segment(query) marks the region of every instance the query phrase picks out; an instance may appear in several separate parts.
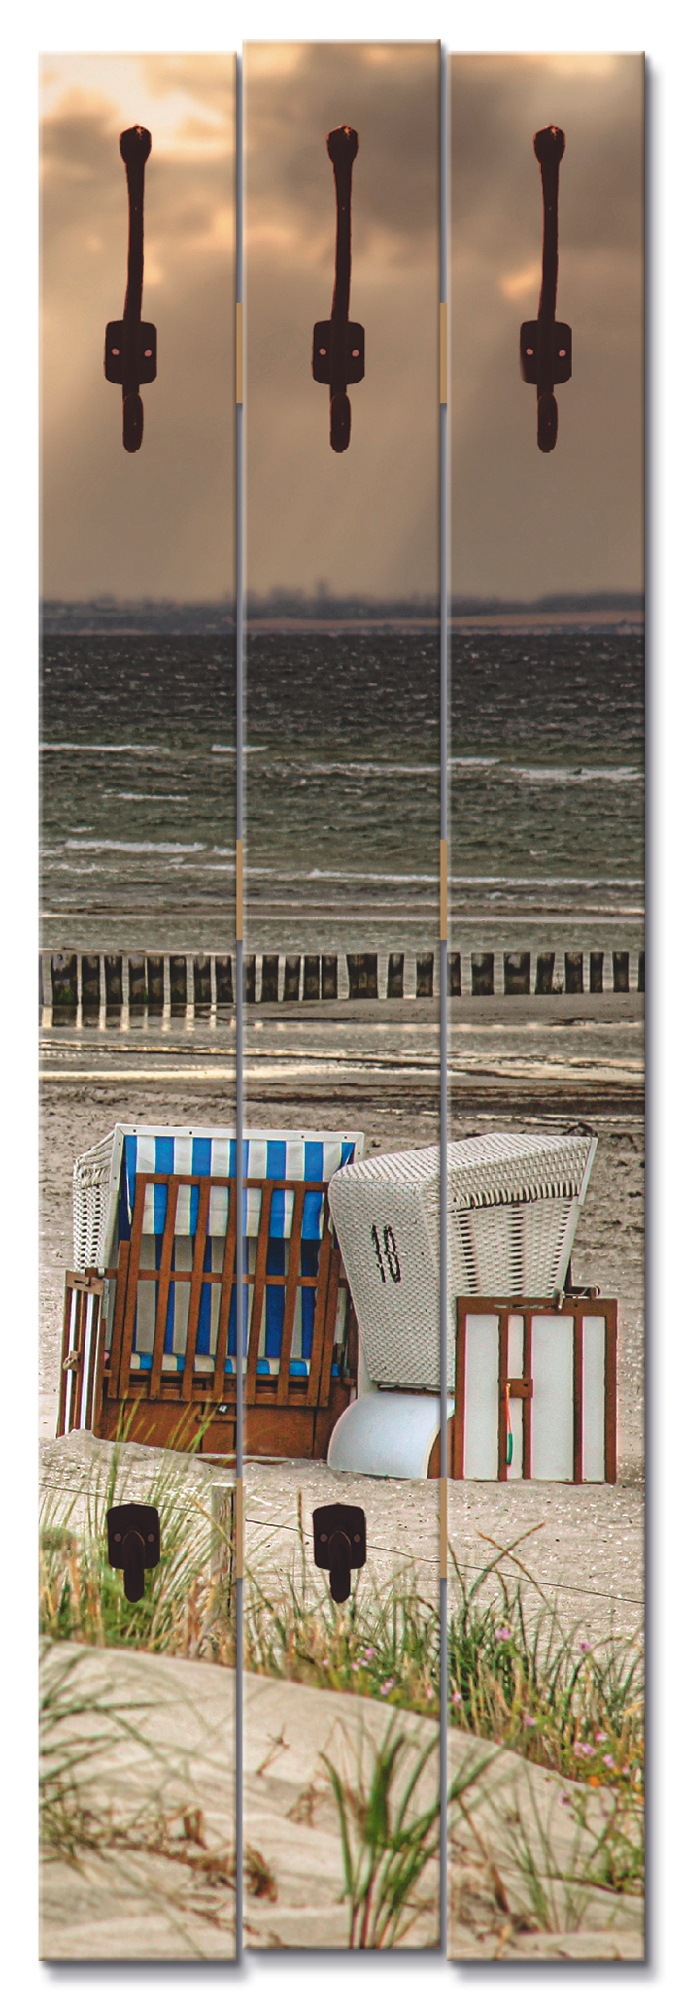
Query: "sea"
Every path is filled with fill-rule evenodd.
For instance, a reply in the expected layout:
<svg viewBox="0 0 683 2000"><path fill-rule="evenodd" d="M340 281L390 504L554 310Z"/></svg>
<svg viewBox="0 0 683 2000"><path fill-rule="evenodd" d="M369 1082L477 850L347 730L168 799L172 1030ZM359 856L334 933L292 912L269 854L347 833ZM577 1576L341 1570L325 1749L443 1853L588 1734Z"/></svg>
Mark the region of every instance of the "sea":
<svg viewBox="0 0 683 2000"><path fill-rule="evenodd" d="M641 948L644 916L644 659L642 631L604 627L454 631L448 732L451 854L450 893L451 938L454 949ZM259 630L248 634L245 769L247 944L255 952L433 949L437 921L440 739L438 634L433 630L347 628L339 631ZM234 912L235 738L235 636L119 635L45 637L42 662L42 938L51 949L229 950Z"/></svg>

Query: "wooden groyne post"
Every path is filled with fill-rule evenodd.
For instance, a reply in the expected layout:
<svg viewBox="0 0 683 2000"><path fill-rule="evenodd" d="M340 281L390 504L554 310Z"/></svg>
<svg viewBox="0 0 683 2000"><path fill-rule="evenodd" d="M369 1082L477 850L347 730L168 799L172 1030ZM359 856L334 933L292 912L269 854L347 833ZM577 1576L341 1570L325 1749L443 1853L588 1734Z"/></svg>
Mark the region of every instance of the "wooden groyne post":
<svg viewBox="0 0 683 2000"><path fill-rule="evenodd" d="M41 1005L52 1005L54 1023L74 1021L80 1006L84 1022L96 1023L103 1007L110 1020L127 1005L133 1015L185 1015L190 1007L199 1017L234 1006L233 962L230 953L88 952L61 951L41 955L39 993ZM433 951L388 951L380 979L380 954L374 950L340 955L332 952L270 953L244 955L244 991L246 1003L278 1006L342 1001L433 1000L438 989L438 959ZM450 951L447 958L448 997L521 997L560 994L644 993L645 987L645 950L567 950L558 958L554 951L539 950L535 956L529 949L492 950Z"/></svg>

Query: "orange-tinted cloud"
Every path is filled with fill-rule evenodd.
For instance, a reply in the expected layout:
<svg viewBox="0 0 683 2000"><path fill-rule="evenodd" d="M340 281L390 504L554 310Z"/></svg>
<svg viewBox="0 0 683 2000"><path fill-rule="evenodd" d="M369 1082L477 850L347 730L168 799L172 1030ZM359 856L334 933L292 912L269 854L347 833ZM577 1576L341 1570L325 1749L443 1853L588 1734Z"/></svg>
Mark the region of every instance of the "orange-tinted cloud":
<svg viewBox="0 0 683 2000"><path fill-rule="evenodd" d="M248 585L389 595L435 590L437 575L438 52L434 44L254 44L245 61ZM232 572L234 63L227 56L59 56L43 61L43 404L44 588L54 595L216 596L230 588ZM452 57L451 383L454 589L484 596L640 586L642 571L642 64L635 56L533 56ZM146 197L146 309L159 328L159 380L147 391L144 450L131 461L120 448L120 398L101 371L104 324L122 311L127 203L117 138L123 124L140 121L154 133ZM521 384L518 361L519 320L536 312L540 274L541 198L531 135L548 121L564 125L568 147L561 171L559 312L574 326L575 378L560 394L560 437L557 452L547 459L536 450L533 391ZM325 133L342 121L356 125L361 141L354 172L352 310L366 329L366 380L353 392L352 448L340 459L329 449L326 392L311 381L313 321L330 313L335 199Z"/></svg>
<svg viewBox="0 0 683 2000"><path fill-rule="evenodd" d="M92 595L214 597L229 591L232 582L233 452L234 63L231 57L64 57L45 58L42 137L43 531L43 586L46 595L77 597ZM122 126L138 122L149 125L154 143L146 175L144 312L158 324L158 379L145 393L145 436L141 452L132 459L121 448L121 394L103 379L104 324L122 311L126 269L127 197L118 139Z"/></svg>

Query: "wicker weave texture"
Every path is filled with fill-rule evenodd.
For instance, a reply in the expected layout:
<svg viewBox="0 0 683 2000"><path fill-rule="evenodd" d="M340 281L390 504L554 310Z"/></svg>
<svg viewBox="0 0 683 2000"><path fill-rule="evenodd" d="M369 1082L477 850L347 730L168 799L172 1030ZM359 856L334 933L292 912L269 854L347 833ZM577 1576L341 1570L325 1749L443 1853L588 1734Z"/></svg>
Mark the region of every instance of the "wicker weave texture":
<svg viewBox="0 0 683 2000"><path fill-rule="evenodd" d="M562 1286L597 1143L582 1136L495 1134L451 1144L448 1149L448 1257L450 1313L449 1387L454 1380L454 1300L463 1295L552 1297ZM330 1207L356 1309L366 1363L371 1379L382 1386L439 1390L439 1148L431 1147L366 1159L341 1169L330 1185Z"/></svg>
<svg viewBox="0 0 683 2000"><path fill-rule="evenodd" d="M76 1161L73 1170L73 1224L74 1268L79 1272L102 1267L105 1254L105 1235L109 1205L115 1135L113 1130Z"/></svg>

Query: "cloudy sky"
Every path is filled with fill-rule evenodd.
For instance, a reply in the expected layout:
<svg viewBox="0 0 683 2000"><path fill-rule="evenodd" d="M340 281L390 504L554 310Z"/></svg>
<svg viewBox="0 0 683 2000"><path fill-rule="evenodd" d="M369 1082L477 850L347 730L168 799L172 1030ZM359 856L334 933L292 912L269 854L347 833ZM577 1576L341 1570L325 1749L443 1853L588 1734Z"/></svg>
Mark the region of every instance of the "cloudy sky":
<svg viewBox="0 0 683 2000"><path fill-rule="evenodd" d="M232 587L234 204L234 58L227 55L59 55L42 60L42 529L43 591L47 595L74 599L99 594L197 599L221 596ZM125 285L128 211L124 168L119 153L119 131L137 122L151 129L153 148L146 170L144 315L158 325L158 380L144 391L145 429L141 452L125 455L121 442L121 391L103 380L104 323L121 316Z"/></svg>
<svg viewBox="0 0 683 2000"><path fill-rule="evenodd" d="M437 44L280 44L246 47L248 559L250 585L260 591L281 585L383 595L435 590L436 582L438 447L437 374L439 159L439 58ZM328 390L311 379L313 322L330 315L335 235L334 183L325 135L341 123L356 127L360 146L353 170L351 315L365 326L366 379L351 392L352 430L349 450L338 456L329 447Z"/></svg>
<svg viewBox="0 0 683 2000"><path fill-rule="evenodd" d="M385 595L434 591L437 579L438 52L436 44L263 44L248 45L245 58L248 582L255 593L284 588ZM50 596L217 597L232 587L233 64L231 56L58 55L43 60L43 584ZM454 591L530 598L551 590L638 589L642 582L642 65L638 56L452 56L451 361ZM145 394L145 440L138 456L122 453L119 391L103 381L104 322L122 312L128 210L118 132L136 121L150 126L154 145L147 171L144 313L158 324L159 376ZM540 174L531 148L534 129L551 121L565 127L567 146L561 171L559 312L574 328L574 379L559 392L560 432L556 453L543 457L535 444L535 396L518 375L519 323L538 309L541 231ZM354 170L352 312L366 327L366 380L354 390L351 449L339 457L328 446L328 391L311 380L312 323L330 312L334 248L334 187L325 134L341 122L356 126L360 143Z"/></svg>
<svg viewBox="0 0 683 2000"><path fill-rule="evenodd" d="M452 577L454 591L529 597L557 590L641 589L643 577L642 533L643 193L642 105L643 65L639 55L585 56L461 55L452 59L452 296L453 500ZM558 316L573 326L573 380L558 390L559 440L553 455L536 449L535 390L521 383L518 358L519 325L538 310L542 217L540 172L532 148L533 131L552 122L565 130L566 148L560 171Z"/></svg>

